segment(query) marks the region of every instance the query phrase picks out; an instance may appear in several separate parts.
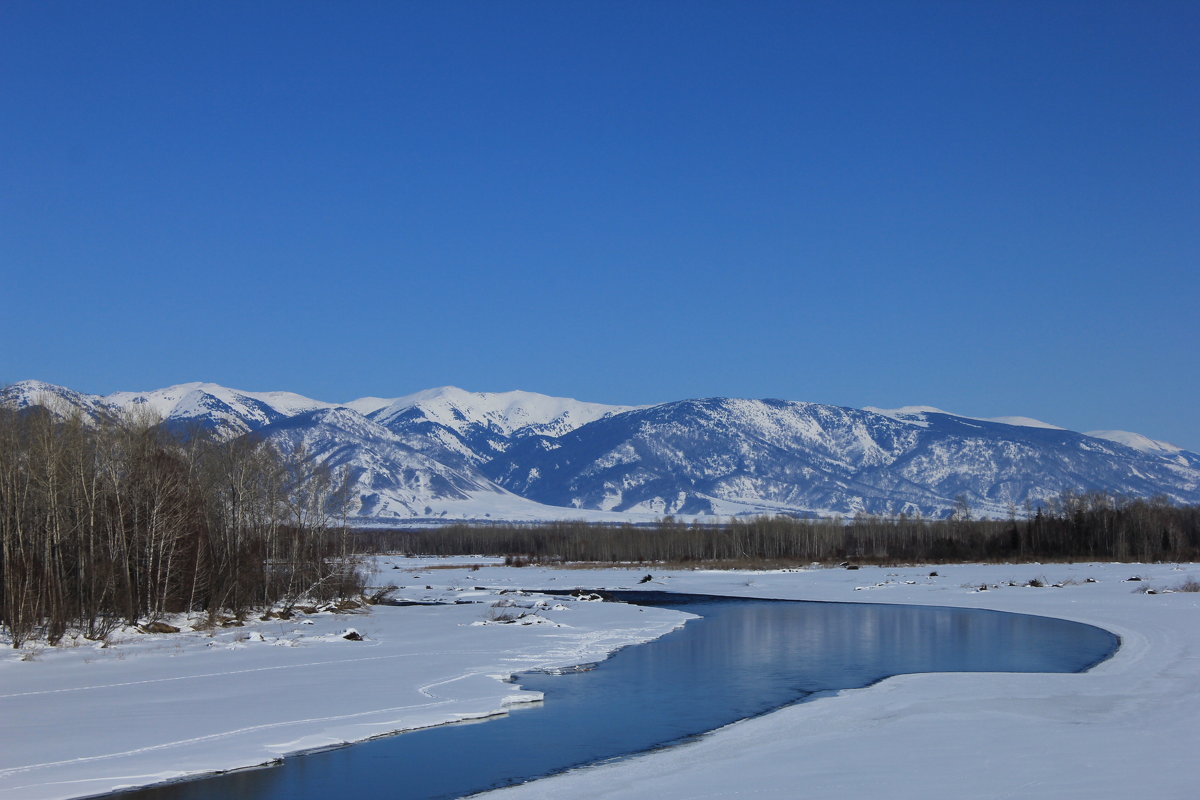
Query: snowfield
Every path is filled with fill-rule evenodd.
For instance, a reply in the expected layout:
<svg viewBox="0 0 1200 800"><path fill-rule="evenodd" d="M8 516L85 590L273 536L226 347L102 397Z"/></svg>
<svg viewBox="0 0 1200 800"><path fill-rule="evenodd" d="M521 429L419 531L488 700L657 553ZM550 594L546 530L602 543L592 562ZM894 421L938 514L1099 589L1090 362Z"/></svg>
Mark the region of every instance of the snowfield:
<svg viewBox="0 0 1200 800"><path fill-rule="evenodd" d="M27 800L84 796L196 774L267 763L289 753L324 748L398 731L502 713L507 705L541 699L503 680L518 671L569 666L599 660L620 646L650 640L682 624L689 616L678 612L559 598L526 597L471 588L484 582L514 585L522 574L506 579L502 570L435 570L391 569L393 561L413 568L413 560L383 559L381 581L403 585L396 598L445 601L452 604L408 607L373 606L369 614L319 614L200 632L153 635L124 633L119 644L99 650L94 644L10 653L0 661L0 797ZM514 610L529 615L514 625L488 622L494 612ZM492 609L498 599L518 604L515 608ZM341 638L352 627L363 641Z"/></svg>
<svg viewBox="0 0 1200 800"><path fill-rule="evenodd" d="M713 798L922 798L1003 798L1194 797L1200 776L1195 750L1200 709L1200 593L1134 594L1137 587L1169 588L1200 577L1200 565L1037 564L1033 565L956 565L916 568L827 569L790 573L670 573L664 582L673 590L748 596L819 600L889 602L974 607L1051 616L1099 625L1121 636L1122 646L1113 657L1084 674L959 673L903 675L730 725L693 743L599 767L587 768L486 795L497 800L574 797L673 800ZM1048 584L1040 589L1023 585L1034 578Z"/></svg>
<svg viewBox="0 0 1200 800"><path fill-rule="evenodd" d="M1193 755L1200 700L1200 593L1133 593L1138 586L1166 590L1200 574L1200 565L1054 564L841 569L758 572L668 571L654 568L578 570L486 566L494 559L414 559L378 558L378 582L402 585L396 597L456 604L372 608L369 614L315 614L177 634L121 633L118 643L103 649L91 644L0 654L0 797L26 800L77 797L196 774L266 763L286 755L419 727L494 714L539 697L501 679L518 671L588 663L626 644L650 640L686 622L688 615L673 611L517 593L513 589L637 588L756 597L949 605L1048 615L1100 625L1123 638L1116 656L1081 675L975 673L904 675L728 726L694 742L611 764L577 770L486 795L497 798L847 798L883 795L902 798L1192 796L1200 774ZM496 623L497 611L525 613L516 623ZM515 603L514 608L493 609L498 600ZM341 638L351 628L363 641Z"/></svg>

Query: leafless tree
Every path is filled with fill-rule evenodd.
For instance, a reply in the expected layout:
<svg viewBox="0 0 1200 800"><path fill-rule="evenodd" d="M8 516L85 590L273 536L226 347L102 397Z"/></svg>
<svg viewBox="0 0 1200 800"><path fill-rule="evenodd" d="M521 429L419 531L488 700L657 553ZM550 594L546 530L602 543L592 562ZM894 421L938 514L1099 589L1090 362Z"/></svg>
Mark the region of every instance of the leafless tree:
<svg viewBox="0 0 1200 800"><path fill-rule="evenodd" d="M71 630L92 638L103 638L118 624L152 620L176 612L245 613L250 609L305 598L325 599L361 591L361 579L349 554L337 476L299 455L284 457L267 444L247 437L221 442L194 431L182 438L170 435L156 419L142 414L100 420L37 405L24 409L0 407L0 623L16 647L35 636L55 643Z"/></svg>

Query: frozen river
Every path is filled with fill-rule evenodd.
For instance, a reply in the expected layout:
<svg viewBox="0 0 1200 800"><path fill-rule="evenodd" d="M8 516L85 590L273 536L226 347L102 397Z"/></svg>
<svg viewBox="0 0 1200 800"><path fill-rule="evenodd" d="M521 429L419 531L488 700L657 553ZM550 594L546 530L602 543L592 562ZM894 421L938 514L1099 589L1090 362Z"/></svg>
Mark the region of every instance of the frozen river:
<svg viewBox="0 0 1200 800"><path fill-rule="evenodd" d="M687 611L702 617L654 641L622 649L595 668L562 674L524 673L516 677L522 687L544 692L545 701L484 722L441 726L285 760L281 766L241 772L118 795L141 800L197 800L215 797L261 800L343 797L424 799L458 797L675 743L739 720L760 715L819 693L866 686L892 675L923 672L1078 672L1100 662L1116 651L1117 637L1097 627L1050 618L983 610L927 606L782 601L646 592L612 592L621 600Z"/></svg>

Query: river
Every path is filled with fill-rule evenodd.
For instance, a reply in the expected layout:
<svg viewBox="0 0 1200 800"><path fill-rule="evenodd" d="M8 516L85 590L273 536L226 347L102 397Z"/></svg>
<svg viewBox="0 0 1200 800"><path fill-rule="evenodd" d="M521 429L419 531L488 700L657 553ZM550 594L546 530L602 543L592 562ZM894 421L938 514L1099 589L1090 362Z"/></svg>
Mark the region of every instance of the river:
<svg viewBox="0 0 1200 800"><path fill-rule="evenodd" d="M543 692L545 701L482 722L449 725L387 737L324 752L288 758L280 766L237 772L124 793L121 800L327 800L332 797L417 800L454 798L684 741L732 722L765 713L824 692L863 687L896 674L951 671L1080 672L1110 656L1120 643L1115 635L1093 626L1057 619L983 610L921 606L764 600L648 592L614 592L609 595L625 601L683 610L702 617L654 641L624 649L592 668L558 674L522 673L515 678L522 687Z"/></svg>

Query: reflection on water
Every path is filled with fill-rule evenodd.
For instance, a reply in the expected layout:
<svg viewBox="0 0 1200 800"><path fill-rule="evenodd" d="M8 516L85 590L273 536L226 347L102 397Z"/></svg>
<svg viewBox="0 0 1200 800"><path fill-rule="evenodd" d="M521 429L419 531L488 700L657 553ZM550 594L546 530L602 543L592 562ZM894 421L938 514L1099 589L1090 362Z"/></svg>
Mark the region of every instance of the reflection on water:
<svg viewBox="0 0 1200 800"><path fill-rule="evenodd" d="M618 592L621 599L689 611L704 617L655 641L621 650L594 670L558 675L526 673L517 677L522 687L545 692L545 704L519 709L484 724L443 726L287 760L280 767L238 773L120 795L141 800L199 800L216 797L246 800L300 800L336 797L385 799L452 798L675 742L800 700L814 692L866 686L893 674L949 671L1075 672L1104 659L1116 649L1117 638L1102 629L1067 621L987 611L935 607L750 600L642 592Z"/></svg>

